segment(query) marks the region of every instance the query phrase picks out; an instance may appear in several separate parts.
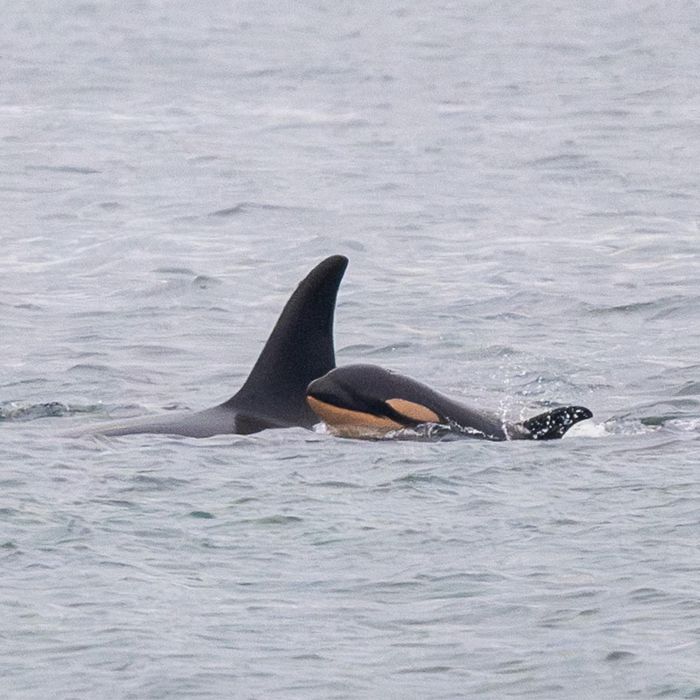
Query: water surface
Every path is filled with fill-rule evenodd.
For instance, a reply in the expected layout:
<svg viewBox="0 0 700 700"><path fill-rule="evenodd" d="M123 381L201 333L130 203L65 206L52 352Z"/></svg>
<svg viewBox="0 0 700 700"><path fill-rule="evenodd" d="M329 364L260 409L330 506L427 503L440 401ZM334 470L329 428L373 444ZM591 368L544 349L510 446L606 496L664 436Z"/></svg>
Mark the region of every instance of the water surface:
<svg viewBox="0 0 700 700"><path fill-rule="evenodd" d="M0 556L2 560L0 684L6 697L244 698L699 697L699 580L700 281L697 180L697 116L700 18L695 4L437 3L425 8L403 3L329 4L99 2L14 3L6 8L0 33L1 248L0 309ZM590 406L596 417L550 444L357 442L296 429L198 440L159 436L66 440L63 431L99 420L213 405L233 394L246 376L290 291L317 261L336 252L351 258L336 312L338 363L372 362L401 371L458 398L517 418L563 402Z"/></svg>

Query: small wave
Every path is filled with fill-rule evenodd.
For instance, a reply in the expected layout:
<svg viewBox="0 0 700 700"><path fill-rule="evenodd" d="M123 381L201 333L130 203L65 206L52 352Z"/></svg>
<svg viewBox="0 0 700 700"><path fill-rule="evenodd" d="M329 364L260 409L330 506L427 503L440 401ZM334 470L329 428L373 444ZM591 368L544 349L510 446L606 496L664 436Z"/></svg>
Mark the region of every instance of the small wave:
<svg viewBox="0 0 700 700"><path fill-rule="evenodd" d="M383 355L387 353L393 353L400 350L411 349L413 346L413 344L409 342L398 342L369 350L366 354L371 356L376 355Z"/></svg>
<svg viewBox="0 0 700 700"><path fill-rule="evenodd" d="M615 650L607 654L605 658L606 661L612 662L627 661L635 659L636 655L631 652L623 650Z"/></svg>
<svg viewBox="0 0 700 700"><path fill-rule="evenodd" d="M57 173L80 174L85 175L98 174L102 171L87 167L67 166L28 165L26 170L35 171L43 171Z"/></svg>
<svg viewBox="0 0 700 700"><path fill-rule="evenodd" d="M536 371L529 371L521 374L521 385L516 392L516 396L535 397L543 394L547 389L555 389L559 392L563 388L575 392L580 392L582 388L576 383L564 377L559 373ZM552 407L547 401L542 401L538 404L546 408Z"/></svg>
<svg viewBox="0 0 700 700"><path fill-rule="evenodd" d="M356 489L362 487L358 483L342 481L338 480L325 480L327 481L310 482L306 482L311 486L324 488L337 489Z"/></svg>
<svg viewBox="0 0 700 700"><path fill-rule="evenodd" d="M358 344L345 345L337 351L339 355L340 354L346 354L351 356L355 355L368 354L374 349L374 346L367 344L358 343Z"/></svg>
<svg viewBox="0 0 700 700"><path fill-rule="evenodd" d="M209 213L209 216L216 217L229 217L249 213L253 211L280 211L284 212L301 211L305 211L304 207L299 207L280 205L267 203L245 202L241 202L231 207L223 208Z"/></svg>
<svg viewBox="0 0 700 700"><path fill-rule="evenodd" d="M161 492L176 491L187 486L190 482L189 480L173 477L163 477L146 473L141 473L135 475L130 481L130 485L119 490L123 493Z"/></svg>
<svg viewBox="0 0 700 700"><path fill-rule="evenodd" d="M602 438L610 434L606 423L595 423L591 421L583 421L571 427L564 437L566 439L574 437Z"/></svg>
<svg viewBox="0 0 700 700"><path fill-rule="evenodd" d="M78 363L68 368L67 372L86 372L100 374L105 373L110 371L110 368L105 365L100 364L96 363Z"/></svg>
<svg viewBox="0 0 700 700"><path fill-rule="evenodd" d="M269 121L263 128L270 131L275 131L289 129L312 128L352 128L363 127L368 124L367 120L359 114L354 112L336 113L313 110L289 109L276 109L268 111L261 112L260 116Z"/></svg>
<svg viewBox="0 0 700 700"><path fill-rule="evenodd" d="M527 161L523 164L528 168L551 170L551 169L566 170L577 170L588 169L605 170L599 161L590 158L584 154L574 153L563 153Z"/></svg>
<svg viewBox="0 0 700 700"><path fill-rule="evenodd" d="M408 428L403 428L386 433L381 439L386 440L419 441L429 441L427 442L455 439L460 434L454 430L454 426L435 423L424 423L417 426Z"/></svg>
<svg viewBox="0 0 700 700"><path fill-rule="evenodd" d="M689 381L676 391L675 395L676 397L700 395L700 382L693 381Z"/></svg>
<svg viewBox="0 0 700 700"><path fill-rule="evenodd" d="M604 424L608 433L630 435L641 434L663 430L678 433L689 433L698 431L700 427L700 401L693 399L670 399L638 407L631 411L610 417Z"/></svg>
<svg viewBox="0 0 700 700"><path fill-rule="evenodd" d="M17 422L25 422L50 417L62 417L94 412L99 408L95 406L71 406L61 402L53 401L44 403L32 404L27 404L12 402L0 403L0 421Z"/></svg>
<svg viewBox="0 0 700 700"><path fill-rule="evenodd" d="M225 208L210 212L209 216L222 217L228 217L237 215L245 212L246 208L244 204L239 204L232 207Z"/></svg>
<svg viewBox="0 0 700 700"><path fill-rule="evenodd" d="M265 516L258 518L240 520L241 523L265 526L286 525L292 525L303 522L303 518L291 515L276 514L268 516Z"/></svg>
<svg viewBox="0 0 700 700"><path fill-rule="evenodd" d="M425 484L429 485L448 486L456 486L459 484L453 480L436 474L416 472L412 472L385 483L379 484L377 488L385 488L389 486L412 487L419 487Z"/></svg>
<svg viewBox="0 0 700 700"><path fill-rule="evenodd" d="M197 275L191 282L191 286L200 289L208 289L222 284L222 281L217 278L206 275Z"/></svg>
<svg viewBox="0 0 700 700"><path fill-rule="evenodd" d="M29 302L19 303L18 304L12 303L8 303L0 301L0 306L4 307L24 310L35 311L44 311L44 307L34 303Z"/></svg>
<svg viewBox="0 0 700 700"><path fill-rule="evenodd" d="M668 420L682 419L686 419L697 416L700 412L700 399L688 397L679 397L666 399L660 401L642 405L635 408L627 413L620 416L621 419L635 418L648 425L664 425Z"/></svg>
<svg viewBox="0 0 700 700"><path fill-rule="evenodd" d="M609 305L598 305L585 302L581 303L580 307L585 313L595 316L649 314L648 319L658 320L677 315L686 313L691 309L696 309L698 299L680 295L674 295L653 300L641 301Z"/></svg>
<svg viewBox="0 0 700 700"><path fill-rule="evenodd" d="M671 419L666 422L665 427L678 432L700 432L700 417L693 417L695 418L677 419Z"/></svg>
<svg viewBox="0 0 700 700"><path fill-rule="evenodd" d="M189 268L185 267L159 267L153 271L157 274L174 275L187 276L196 277L196 272Z"/></svg>

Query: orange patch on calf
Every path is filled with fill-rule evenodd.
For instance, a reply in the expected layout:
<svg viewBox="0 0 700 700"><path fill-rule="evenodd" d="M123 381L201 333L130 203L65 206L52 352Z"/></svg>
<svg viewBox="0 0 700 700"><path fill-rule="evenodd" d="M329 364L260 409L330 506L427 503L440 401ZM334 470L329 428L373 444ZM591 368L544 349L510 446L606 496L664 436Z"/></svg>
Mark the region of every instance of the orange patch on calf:
<svg viewBox="0 0 700 700"><path fill-rule="evenodd" d="M402 429L402 425L388 418L364 412L341 408L321 401L310 396L306 396L307 403L320 419L324 421L335 434L356 437L365 435L372 436L382 435L393 430Z"/></svg>
<svg viewBox="0 0 700 700"><path fill-rule="evenodd" d="M437 423L441 422L439 416L434 412L423 405L402 399L391 399L385 402L397 412L413 421L421 423Z"/></svg>

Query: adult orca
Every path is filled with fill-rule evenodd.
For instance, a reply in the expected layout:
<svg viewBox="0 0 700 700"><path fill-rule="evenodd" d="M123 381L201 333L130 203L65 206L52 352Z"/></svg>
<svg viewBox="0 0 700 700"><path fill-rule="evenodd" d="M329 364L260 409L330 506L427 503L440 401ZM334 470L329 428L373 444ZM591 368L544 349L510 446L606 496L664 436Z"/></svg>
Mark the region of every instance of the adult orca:
<svg viewBox="0 0 700 700"><path fill-rule="evenodd" d="M561 438L572 425L593 416L589 409L578 406L560 407L517 423L506 423L495 414L474 409L453 400L417 381L377 366L357 364L338 368L311 382L307 390L307 402L319 418L326 423L332 433L345 437L375 438L408 428L417 429L419 434L430 436L455 435L496 441L526 439L543 440Z"/></svg>
<svg viewBox="0 0 700 700"><path fill-rule="evenodd" d="M77 434L117 436L138 433L161 433L201 438L221 434L249 434L269 428L303 427L310 428L318 421L305 400L307 386L313 380L325 374L335 367L333 323L337 292L348 263L347 257L336 255L323 260L301 281L284 308L258 359L244 384L236 394L220 405L198 412L140 417L91 427Z"/></svg>

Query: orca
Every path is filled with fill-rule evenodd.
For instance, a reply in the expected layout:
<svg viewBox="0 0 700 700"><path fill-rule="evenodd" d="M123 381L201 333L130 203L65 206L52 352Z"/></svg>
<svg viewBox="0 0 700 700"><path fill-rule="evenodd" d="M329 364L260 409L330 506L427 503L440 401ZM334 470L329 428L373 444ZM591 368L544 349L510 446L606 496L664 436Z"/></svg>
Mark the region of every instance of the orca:
<svg viewBox="0 0 700 700"><path fill-rule="evenodd" d="M311 382L307 390L307 402L316 414L328 427L330 432L340 437L377 438L401 434L410 428L415 437L461 436L495 441L516 440L547 440L561 438L571 426L593 416L589 409L579 406L559 407L518 423L506 423L494 413L475 409L453 400L413 379L374 365L357 364L337 368Z"/></svg>
<svg viewBox="0 0 700 700"><path fill-rule="evenodd" d="M311 429L318 421L305 400L307 386L313 380L325 374L335 367L333 324L337 292L348 263L347 257L336 255L324 259L299 284L285 306L250 374L238 392L222 404L197 412L182 412L157 416L147 416L94 426L74 434L117 436L139 433L158 433L202 438L220 434L250 434L269 428L303 427Z"/></svg>

